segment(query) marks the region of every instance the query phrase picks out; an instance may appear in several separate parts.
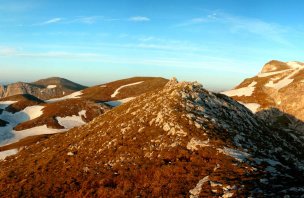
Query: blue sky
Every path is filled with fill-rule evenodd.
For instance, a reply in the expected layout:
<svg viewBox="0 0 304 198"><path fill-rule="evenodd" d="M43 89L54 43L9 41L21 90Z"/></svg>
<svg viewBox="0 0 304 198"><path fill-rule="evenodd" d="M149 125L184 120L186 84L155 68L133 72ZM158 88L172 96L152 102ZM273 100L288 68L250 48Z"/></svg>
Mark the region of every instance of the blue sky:
<svg viewBox="0 0 304 198"><path fill-rule="evenodd" d="M113 0L89 0L85 1L69 0L0 0L0 83L19 81L26 81L30 82L38 79L53 76L61 76L86 85L92 85L127 77L138 76L160 76L168 78L175 76L180 80L199 81L209 89L222 90L230 88L236 85L245 78L255 75L267 61L274 59L285 61L297 60L303 61L304 28L303 24L304 18L304 3L300 1L230 0Z"/></svg>

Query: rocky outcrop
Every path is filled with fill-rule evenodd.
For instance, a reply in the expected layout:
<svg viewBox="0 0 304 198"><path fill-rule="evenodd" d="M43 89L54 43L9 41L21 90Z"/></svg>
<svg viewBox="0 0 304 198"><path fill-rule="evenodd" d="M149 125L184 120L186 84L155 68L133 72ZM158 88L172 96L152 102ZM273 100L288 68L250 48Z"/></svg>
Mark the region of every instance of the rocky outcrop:
<svg viewBox="0 0 304 198"><path fill-rule="evenodd" d="M6 89L4 97L12 96L15 95L24 94L28 94L35 95L39 90L40 92L40 88L36 87L29 84L28 83L18 82L19 83L9 84Z"/></svg>
<svg viewBox="0 0 304 198"><path fill-rule="evenodd" d="M2 87L0 87L0 97L7 97L22 94L29 94L34 96L40 99L45 100L49 99L62 97L64 96L83 89L86 88L86 87L70 81L62 78L53 77L55 78L51 78L40 80L36 82L31 83L19 82L7 85L5 89L2 85Z"/></svg>
<svg viewBox="0 0 304 198"><path fill-rule="evenodd" d="M2 85L0 85L0 98L4 97L5 93L5 87Z"/></svg>
<svg viewBox="0 0 304 198"><path fill-rule="evenodd" d="M8 123L8 122L1 119L0 120L0 127L3 127L7 125Z"/></svg>

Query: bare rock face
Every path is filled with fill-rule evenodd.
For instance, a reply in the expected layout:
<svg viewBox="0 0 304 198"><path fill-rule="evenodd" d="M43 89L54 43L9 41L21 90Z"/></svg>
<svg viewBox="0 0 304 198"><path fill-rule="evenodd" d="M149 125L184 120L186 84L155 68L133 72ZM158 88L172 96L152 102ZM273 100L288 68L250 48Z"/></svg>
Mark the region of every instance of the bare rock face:
<svg viewBox="0 0 304 198"><path fill-rule="evenodd" d="M70 81L62 78L53 77L55 78L50 78L37 81L38 82L29 83L21 82L10 84L5 88L4 87L0 87L0 97L7 97L22 94L29 94L34 96L40 99L47 100L47 99L58 98L86 88L86 87Z"/></svg>
<svg viewBox="0 0 304 198"><path fill-rule="evenodd" d="M3 127L7 125L8 123L8 122L1 119L0 120L0 127Z"/></svg>
<svg viewBox="0 0 304 198"><path fill-rule="evenodd" d="M5 93L5 89L3 85L0 85L0 98L4 97Z"/></svg>
<svg viewBox="0 0 304 198"><path fill-rule="evenodd" d="M25 94L33 93L38 92L36 91L40 88L36 87L33 87L26 83L21 82L17 82L19 83L10 84L7 86L4 97L12 96L14 95ZM32 95L34 94L30 94Z"/></svg>

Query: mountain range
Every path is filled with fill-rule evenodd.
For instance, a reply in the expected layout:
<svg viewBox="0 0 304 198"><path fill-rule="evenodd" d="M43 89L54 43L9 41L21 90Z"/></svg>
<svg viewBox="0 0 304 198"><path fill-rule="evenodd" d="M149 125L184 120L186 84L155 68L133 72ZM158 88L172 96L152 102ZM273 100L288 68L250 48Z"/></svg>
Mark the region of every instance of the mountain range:
<svg viewBox="0 0 304 198"><path fill-rule="evenodd" d="M84 89L62 97L43 100L32 95L28 94L19 94L2 98L0 100L0 119L3 126L0 129L0 150L15 149L20 149L21 146L26 146L36 141L39 137L44 138L46 134L52 134L68 130L76 126L80 126L92 120L106 111L118 105L131 100L141 94L164 86L168 80L162 78L142 77L137 77L133 78L127 79L112 82ZM38 80L38 84L44 84L45 88L51 86L45 82L53 84L56 82L50 80ZM70 82L64 79L56 78L58 82ZM68 87L67 83L65 83L57 87ZM69 84L78 85L75 82ZM70 88L74 86L69 85Z"/></svg>
<svg viewBox="0 0 304 198"><path fill-rule="evenodd" d="M214 93L204 89L202 85L196 82L179 82L174 78L170 80L150 77L138 77L120 80L87 88L83 87L58 97L44 96L25 93L5 97L0 100L0 160L0 196L25 197L208 197L301 197L304 193L303 185L304 181L304 140L301 128L303 121L301 97L301 89L302 83L301 77L303 64L299 62L291 62L269 61L257 76L249 78L233 89L222 93ZM56 82L37 83L45 89Z"/></svg>

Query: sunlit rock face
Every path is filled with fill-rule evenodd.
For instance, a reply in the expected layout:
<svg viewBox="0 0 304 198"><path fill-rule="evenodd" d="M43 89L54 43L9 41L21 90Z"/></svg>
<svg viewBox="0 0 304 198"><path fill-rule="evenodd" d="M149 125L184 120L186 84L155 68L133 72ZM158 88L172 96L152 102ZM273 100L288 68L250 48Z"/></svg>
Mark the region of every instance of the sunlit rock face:
<svg viewBox="0 0 304 198"><path fill-rule="evenodd" d="M253 112L261 112L256 115L260 115L264 118L269 117L269 122L278 124L282 127L285 122L285 127L299 130L304 132L304 128L303 124L304 118L304 98L302 93L304 93L304 64L300 62L291 62L269 61L262 69L260 73L253 77L246 79L239 85L232 90L227 91L223 93L242 103ZM276 109L280 111L270 110L272 109Z"/></svg>

